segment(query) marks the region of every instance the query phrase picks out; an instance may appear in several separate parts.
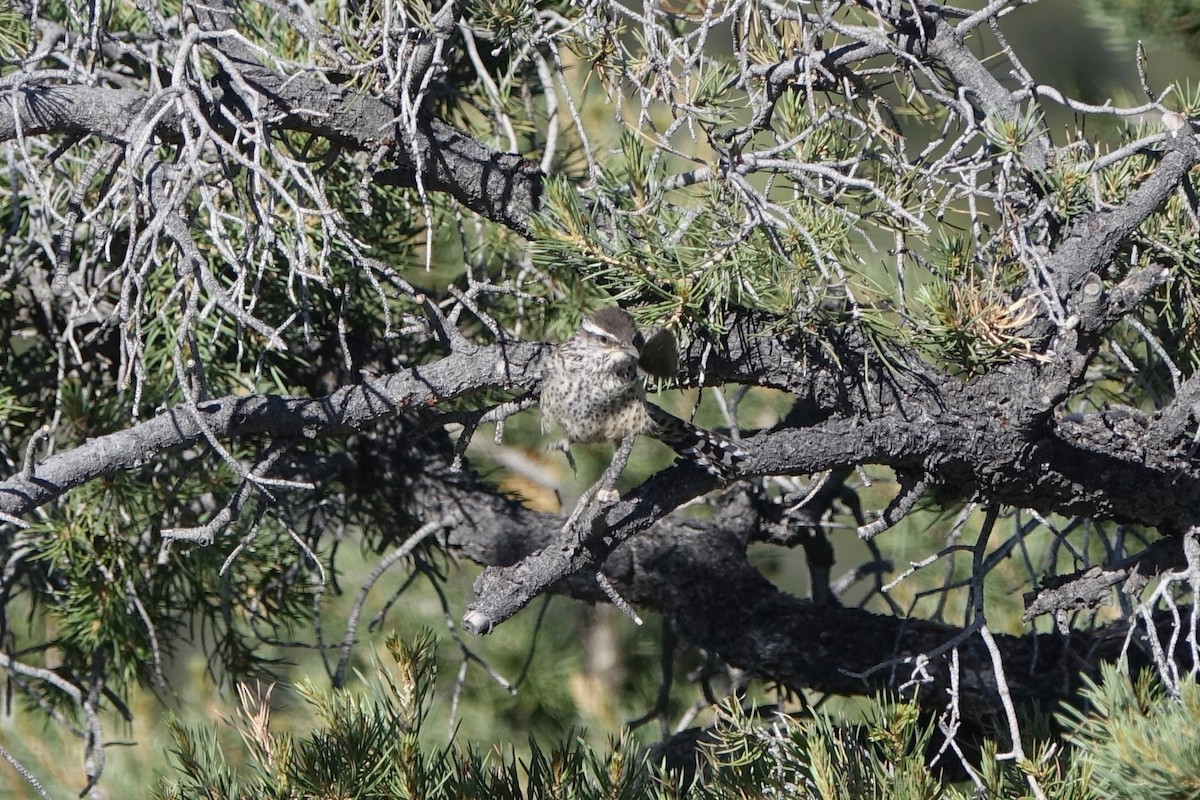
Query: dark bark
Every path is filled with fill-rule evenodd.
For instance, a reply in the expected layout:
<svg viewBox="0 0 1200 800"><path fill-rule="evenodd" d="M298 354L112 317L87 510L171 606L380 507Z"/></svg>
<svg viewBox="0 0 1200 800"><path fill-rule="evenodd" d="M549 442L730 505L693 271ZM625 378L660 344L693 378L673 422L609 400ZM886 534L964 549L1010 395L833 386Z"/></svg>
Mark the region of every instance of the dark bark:
<svg viewBox="0 0 1200 800"><path fill-rule="evenodd" d="M953 651L957 650L961 707L968 720L979 723L1000 712L991 658L977 634L951 625L884 615L801 599L780 591L746 560L746 546L763 520L741 488L729 489L710 524L669 517L615 547L601 560L588 553L574 556L589 569L564 572L554 580L541 569L570 557L561 543L560 517L532 511L492 491L469 473L450 469L453 447L440 432L417 441L401 426L388 425L388 430L361 442L356 464L369 466L371 479L396 488L391 497L400 518L418 513L423 520L459 513L465 521L448 530L445 542L451 550L490 568L484 575L496 575L499 566L524 591L528 580L546 582L548 590L591 602L606 600L591 576L600 566L624 598L638 607L660 613L687 641L754 675L793 688L848 695L866 695L920 685L917 701L931 711L942 709L948 695ZM996 637L1015 704L1046 709L1074 697L1082 674L1095 674L1100 663L1117 659L1124 645L1128 627L1123 621L1089 631ZM687 484L708 485L707 474L690 466L676 467L653 480L658 488ZM497 578L480 580L494 587ZM1134 661L1142 662L1134 645Z"/></svg>

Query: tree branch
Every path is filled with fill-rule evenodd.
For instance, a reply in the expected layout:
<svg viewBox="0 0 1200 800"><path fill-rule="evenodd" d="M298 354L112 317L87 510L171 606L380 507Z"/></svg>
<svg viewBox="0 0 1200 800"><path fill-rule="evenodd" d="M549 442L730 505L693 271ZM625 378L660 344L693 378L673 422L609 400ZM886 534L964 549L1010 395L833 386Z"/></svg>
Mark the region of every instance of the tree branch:
<svg viewBox="0 0 1200 800"><path fill-rule="evenodd" d="M446 192L467 207L522 234L528 235L530 219L539 206L543 176L537 164L516 155L493 150L464 132L431 116L424 116L418 123L414 145L420 153L423 184L428 190ZM253 75L253 84L267 102L263 117L275 117L272 127L311 133L357 149L373 151L385 146L405 168L380 173L381 183L414 186L416 169L403 148L395 148L397 108L349 87L327 84L309 76L284 76L259 67ZM53 134L97 135L106 140L128 145L148 133L172 142L179 138L183 112L171 110L157 116L151 133L130 122L141 120L152 95L138 90L97 87L35 85L0 91L0 142L26 136ZM212 110L212 128L222 130L227 124ZM226 95L221 102L234 100Z"/></svg>
<svg viewBox="0 0 1200 800"><path fill-rule="evenodd" d="M686 639L730 664L792 688L851 695L869 695L884 689L895 690L918 674L925 683L916 700L931 709L939 709L949 688L951 655L944 645L959 638L961 708L976 721L1003 710L993 684L991 655L982 642L955 626L812 603L781 592L746 560L746 548L760 517L736 487L724 496L711 523L670 517L653 524L653 535L627 537L618 544L607 538L600 549L566 554L559 546L561 518L533 511L492 491L471 474L449 470L454 447L441 435L414 445L412 435L390 432L361 441L374 481L388 487L399 518L420 512L433 518L454 508L464 520L447 531L449 548L489 568L477 584L498 597L476 598L469 611L498 608L515 593L528 592L532 580L548 590L596 603L606 600L591 578L593 570L548 572L561 562L604 563L604 571L624 599L663 614ZM1092 673L1100 662L1119 658L1126 637L1124 622L1096 630L1060 635L995 636L996 645L1007 667L1012 700L1022 707L1041 702L1043 709L1072 696L1078 685L1077 671ZM667 470L627 497L609 517L627 515L635 504L705 475L702 470L680 466ZM677 493L690 495L703 488L696 484ZM392 471L379 472L379 464L392 464Z"/></svg>
<svg viewBox="0 0 1200 800"><path fill-rule="evenodd" d="M115 471L135 469L170 450L195 444L203 439L206 431L221 439L262 436L311 439L320 436L357 430L405 410L421 410L483 388L525 391L537 384L543 347L532 343L503 343L449 356L428 365L413 368L338 390L320 399L289 398L274 395L232 396L198 403L194 410L178 406L127 429L92 439L72 449L44 459L29 476L19 473L0 483L0 512L16 518L80 485Z"/></svg>

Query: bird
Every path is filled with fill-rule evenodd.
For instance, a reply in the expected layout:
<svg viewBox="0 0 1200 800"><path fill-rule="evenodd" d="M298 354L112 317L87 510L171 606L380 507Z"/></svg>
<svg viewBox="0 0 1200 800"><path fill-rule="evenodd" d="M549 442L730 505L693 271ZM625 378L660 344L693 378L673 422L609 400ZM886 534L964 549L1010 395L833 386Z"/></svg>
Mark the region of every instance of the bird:
<svg viewBox="0 0 1200 800"><path fill-rule="evenodd" d="M721 480L728 481L740 475L748 454L733 440L680 419L646 400L644 381L639 370L655 377L674 378L678 369L678 352L673 334L664 328L645 336L627 310L610 305L586 317L574 336L556 345L544 361L539 403L541 409L543 433L559 425L567 438L560 444L569 455L570 443L618 442L632 434L644 434L659 440Z"/></svg>

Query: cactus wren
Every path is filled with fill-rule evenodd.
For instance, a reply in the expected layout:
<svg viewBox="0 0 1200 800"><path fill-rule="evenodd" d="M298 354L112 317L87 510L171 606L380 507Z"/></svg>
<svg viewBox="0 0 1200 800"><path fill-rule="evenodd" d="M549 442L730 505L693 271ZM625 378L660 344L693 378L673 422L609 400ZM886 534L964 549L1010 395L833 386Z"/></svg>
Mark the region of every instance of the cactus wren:
<svg viewBox="0 0 1200 800"><path fill-rule="evenodd" d="M547 358L543 369L540 402L544 430L558 423L566 432L566 443L616 442L631 434L646 434L661 441L724 481L739 475L746 453L731 439L697 427L647 402L639 369L658 377L676 377L678 357L672 333L662 329L647 339L638 329L630 313L616 307L607 307L587 318L573 337L557 345Z"/></svg>

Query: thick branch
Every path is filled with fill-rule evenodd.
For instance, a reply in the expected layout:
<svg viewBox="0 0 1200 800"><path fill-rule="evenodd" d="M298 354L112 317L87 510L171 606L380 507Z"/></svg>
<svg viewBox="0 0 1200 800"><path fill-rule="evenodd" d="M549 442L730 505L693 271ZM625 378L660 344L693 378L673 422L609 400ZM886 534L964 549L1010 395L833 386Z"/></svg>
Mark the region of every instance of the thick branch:
<svg viewBox="0 0 1200 800"><path fill-rule="evenodd" d="M1188 440L1190 452L1195 449L1193 434L1188 433L1200 417L1200 373L1195 373L1181 385L1173 401L1158 412L1151 423L1151 434L1165 446L1174 445L1179 446Z"/></svg>
<svg viewBox="0 0 1200 800"><path fill-rule="evenodd" d="M148 94L136 90L73 86L23 85L0 94L0 141L11 141L20 135L31 136L55 133L83 135L97 135L107 140L129 143L131 120L137 120L149 98Z"/></svg>
<svg viewBox="0 0 1200 800"><path fill-rule="evenodd" d="M309 438L360 429L404 410L421 410L483 388L517 390L531 389L540 373L541 345L511 342L454 354L433 363L344 388L318 400L265 395L223 398L197 404L197 408L177 407L127 429L93 439L39 463L29 476L21 472L0 483L0 513L15 518L90 480L118 471L136 469L169 450L196 444L204 437L204 428L219 439L258 436Z"/></svg>
<svg viewBox="0 0 1200 800"><path fill-rule="evenodd" d="M1192 136L1166 138L1161 159L1152 173L1119 205L1089 214L1075 221L1066 240L1060 245L1047 263L1048 272L1054 276L1054 289L1062 298L1076 298L1089 273L1107 274L1114 257L1130 236L1176 191L1191 169L1200 164L1200 143Z"/></svg>
<svg viewBox="0 0 1200 800"><path fill-rule="evenodd" d="M557 582L583 571L595 571L618 546L640 533L684 503L714 488L716 480L698 466L687 464L665 470L622 499L605 515L605 534L597 539L572 539L560 536L548 545L511 566L491 567L476 580L474 587L475 599L468 608L463 620L463 629L475 634L487 634Z"/></svg>
<svg viewBox="0 0 1200 800"><path fill-rule="evenodd" d="M735 488L711 524L670 517L655 524L651 535L634 537L613 548L604 561L604 571L626 600L661 613L694 645L709 650L731 664L793 688L856 695L898 688L918 672L929 678L917 701L936 709L944 700L949 684L949 651L926 662L921 657L959 638L961 709L978 720L999 710L990 657L978 639L953 626L816 604L782 593L746 560L746 544L758 517L751 504L738 499ZM440 516L453 508L465 520L448 531L447 545L470 559L494 567L524 562L527 577L545 581L549 589L594 602L604 600L586 570L579 577L553 581L538 570L558 557L530 558L558 541L561 518L535 512L495 493L469 474L448 469L454 451L447 440L436 453L421 445L425 455L386 456L411 437L389 434L363 443L373 454L365 460L375 469L380 462L395 464L396 473L371 474L396 490L397 516ZM997 636L1014 700L1028 707L1035 702L1049 705L1073 695L1079 671L1092 672L1101 661L1117 659L1125 639L1123 624L1095 631L1058 635ZM679 467L666 479L652 479L654 490L668 491L701 471ZM654 494L647 486L636 497Z"/></svg>
<svg viewBox="0 0 1200 800"><path fill-rule="evenodd" d="M262 118L283 117L282 127L306 131L360 148L375 151L384 147L405 170L389 175L394 182L407 184L407 171L420 174L423 187L448 193L468 208L528 236L530 217L538 207L543 176L538 165L517 155L498 152L436 118L426 110L420 110L414 127L404 126L404 97L377 98L364 93L360 87L331 85L308 74L282 75L260 63L260 56L231 36L221 39L218 45L237 69L239 82L252 86L261 96L249 107L259 107ZM217 2L194 7L200 26L212 32L231 31L236 4ZM461 3L447 2L433 22L443 36L448 36L461 9ZM427 68L434 53L428 42L414 51L413 69ZM439 31L427 31L426 36L435 36Z"/></svg>
<svg viewBox="0 0 1200 800"><path fill-rule="evenodd" d="M423 185L429 190L449 193L465 206L520 233L528 234L530 217L538 207L543 176L536 164L517 155L496 151L441 120L426 115L417 126L414 142L419 153ZM276 118L275 127L312 133L360 150L387 148L408 170L382 172L385 183L414 185L416 169L403 148L393 147L401 135L396 126L397 108L352 88L327 84L309 76L284 76L258 67L253 82L266 100L263 119ZM24 136L54 134L95 135L126 145L147 134L138 126L151 95L137 90L96 87L27 85L0 94L0 142ZM173 108L158 116L153 134L167 141L177 141L184 112ZM213 114L212 127L222 131L228 123Z"/></svg>

